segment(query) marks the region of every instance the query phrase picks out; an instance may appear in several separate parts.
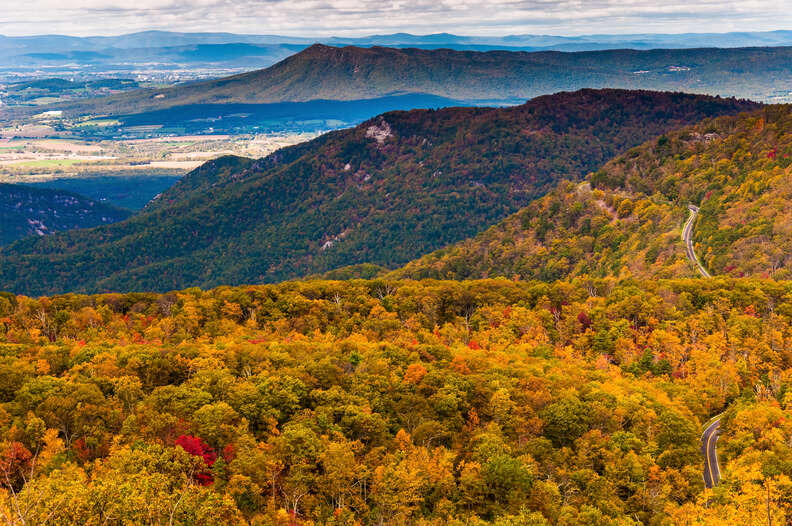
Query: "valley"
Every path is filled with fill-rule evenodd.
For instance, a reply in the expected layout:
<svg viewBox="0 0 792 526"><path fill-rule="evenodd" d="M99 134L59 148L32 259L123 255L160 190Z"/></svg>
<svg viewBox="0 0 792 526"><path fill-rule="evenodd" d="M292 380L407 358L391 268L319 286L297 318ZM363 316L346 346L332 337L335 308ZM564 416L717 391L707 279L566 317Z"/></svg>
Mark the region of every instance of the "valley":
<svg viewBox="0 0 792 526"><path fill-rule="evenodd" d="M252 157L262 157L278 149L311 139L315 134L304 133L238 136L222 135L199 135L158 137L146 139L119 139L87 140L54 133L52 138L18 138L16 134L25 135L25 130L0 130L7 137L0 140L0 183L24 184L38 187L68 190L124 208L139 210L155 196L170 187L186 173L198 167L208 160L225 155L240 155Z"/></svg>
<svg viewBox="0 0 792 526"><path fill-rule="evenodd" d="M7 184L0 183L0 246L28 236L38 236L51 235L57 232L82 228L88 228L120 221L129 217L131 212L108 204L92 200L83 196L66 191Z"/></svg>
<svg viewBox="0 0 792 526"><path fill-rule="evenodd" d="M514 35L475 5L475 25L490 36L344 31L339 37L153 31L111 36L0 36L0 524L16 525L442 526L631 526L792 524L792 103L792 31L749 31L753 18L737 4L718 7L747 28L741 33L607 34L567 36ZM89 9L73 5L64 21L159 16L168 28L178 19L221 26L223 17L237 12L261 28L349 21L334 3L298 5L299 16L276 18L293 5L195 2L113 8L98 0ZM373 21L414 10L427 20L464 11L447 3L421 7L407 4L353 7ZM666 27L683 27L680 6L655 6L649 19ZM637 12L625 4L606 27L627 27ZM505 3L497 9L519 18L530 6ZM574 15L596 27L590 6L580 5ZM542 5L543 16L555 17L560 6Z"/></svg>
<svg viewBox="0 0 792 526"><path fill-rule="evenodd" d="M580 52L402 48L313 45L303 48L265 68L223 77L151 84L139 79L131 79L127 88L100 97L51 100L44 96L37 105L7 105L0 107L0 121L9 126L29 125L33 123L84 137L103 138L226 133L235 134L317 132L354 125L387 111L458 106L502 106L519 104L539 96L585 88L613 88L674 91L743 98L768 103L783 103L792 100L790 89L792 47L667 49L634 50L614 49ZM55 78L39 82L58 84Z"/></svg>

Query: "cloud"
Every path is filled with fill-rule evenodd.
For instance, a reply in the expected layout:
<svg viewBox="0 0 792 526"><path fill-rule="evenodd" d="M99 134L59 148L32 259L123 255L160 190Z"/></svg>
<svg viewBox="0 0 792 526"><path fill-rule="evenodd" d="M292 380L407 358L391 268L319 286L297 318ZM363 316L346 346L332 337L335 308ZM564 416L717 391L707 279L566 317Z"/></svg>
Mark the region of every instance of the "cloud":
<svg viewBox="0 0 792 526"><path fill-rule="evenodd" d="M569 34L661 32L665 33L763 30L792 28L792 13L786 0L713 1L706 0L390 0L134 0L27 0L5 5L0 13L0 33L10 35L52 33L80 35L113 35L148 29L183 31L221 31L262 34L283 34L301 36L357 35L403 31L418 33L451 32L459 34L492 35L517 34Z"/></svg>

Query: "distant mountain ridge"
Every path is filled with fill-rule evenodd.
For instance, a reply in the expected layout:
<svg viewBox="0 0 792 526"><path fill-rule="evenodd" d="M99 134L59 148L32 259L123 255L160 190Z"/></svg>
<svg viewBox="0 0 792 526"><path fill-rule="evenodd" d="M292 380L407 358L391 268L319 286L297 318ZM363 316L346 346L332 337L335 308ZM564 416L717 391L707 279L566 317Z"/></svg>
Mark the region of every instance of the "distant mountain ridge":
<svg viewBox="0 0 792 526"><path fill-rule="evenodd" d="M0 289L36 294L70 291L165 290L194 286L270 282L315 274L351 264L372 263L394 268L430 251L471 236L526 205L565 178L578 180L617 154L661 133L710 117L755 109L756 103L684 94L613 90L586 90L537 98L521 106L504 108L455 108L388 113L350 129L333 132L255 161L231 157L215 160L198 169L135 216L119 223L35 240L27 239L0 250Z"/></svg>
<svg viewBox="0 0 792 526"><path fill-rule="evenodd" d="M189 79L218 77L268 67L317 43L332 46L415 48L427 50L448 49L460 51L561 51L634 50L792 46L792 31L742 32L715 34L652 34L563 36L541 35L467 36L444 33L424 35L402 33L356 37L305 37L219 33L185 33L162 31L144 31L120 36L77 37L62 35L0 36L0 79L40 78L42 73L69 79L85 80L109 74L141 81L138 74L143 66L150 71L152 64L156 65L158 79L166 82L168 70L190 68ZM561 87L538 94L547 94L563 89L576 89L584 87L611 87L657 89L676 89L670 85L663 86L615 84L592 85L580 84ZM745 96L742 92L709 92ZM520 97L526 99L537 94Z"/></svg>
<svg viewBox="0 0 792 526"><path fill-rule="evenodd" d="M49 106L72 115L127 115L202 104L261 104L323 100L360 100L403 94L421 94L463 101L500 101L512 103L551 93L588 88L611 88L664 90L714 94L768 101L789 97L792 74L792 48L755 48L634 51L626 50L569 53L549 52L533 53L500 51L480 52L468 51L346 47L342 48L315 45L269 68L215 80L192 83L159 90L142 90L101 98Z"/></svg>
<svg viewBox="0 0 792 526"><path fill-rule="evenodd" d="M263 45L310 45L316 43L333 45L382 46L394 47L431 45L443 47L464 46L483 46L509 48L522 48L528 50L562 50L566 47L577 46L579 51L586 46L591 50L607 44L613 49L624 48L638 49L663 48L780 46L792 44L792 31L662 34L597 34L573 36L536 35L470 36L441 33L421 35L402 33L356 37L299 37L280 35L267 35L195 32L191 33L151 30L115 36L96 36L80 37L64 35L0 36L0 50L18 53L78 51L101 51L111 49L126 49L204 45L244 44Z"/></svg>
<svg viewBox="0 0 792 526"><path fill-rule="evenodd" d="M71 192L0 183L0 245L7 244L27 236L40 236L52 234L56 232L81 228L86 228L120 221L130 216L131 212L113 206L98 202Z"/></svg>

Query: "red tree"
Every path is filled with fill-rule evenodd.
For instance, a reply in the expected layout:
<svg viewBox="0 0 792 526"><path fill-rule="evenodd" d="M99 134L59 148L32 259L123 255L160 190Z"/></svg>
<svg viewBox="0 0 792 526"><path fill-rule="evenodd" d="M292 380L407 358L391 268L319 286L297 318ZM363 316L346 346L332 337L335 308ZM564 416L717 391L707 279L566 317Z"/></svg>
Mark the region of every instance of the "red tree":
<svg viewBox="0 0 792 526"><path fill-rule="evenodd" d="M211 468L218 457L212 447L205 443L198 437L190 435L181 435L175 440L175 445L180 447L193 456L201 457L207 468ZM210 472L207 470L195 474L195 478L202 486L207 486L213 483L213 478Z"/></svg>

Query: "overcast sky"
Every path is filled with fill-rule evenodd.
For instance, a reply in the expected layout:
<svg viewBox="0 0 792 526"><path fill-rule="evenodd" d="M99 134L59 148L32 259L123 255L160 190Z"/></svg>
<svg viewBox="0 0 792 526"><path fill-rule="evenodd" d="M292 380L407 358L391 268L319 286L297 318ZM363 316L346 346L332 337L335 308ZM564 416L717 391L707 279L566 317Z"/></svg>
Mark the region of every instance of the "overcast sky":
<svg viewBox="0 0 792 526"><path fill-rule="evenodd" d="M402 31L423 34L443 31L472 35L540 34L571 35L598 33L659 33L757 31L792 28L792 0L461 0L87 0L3 0L0 9L0 34L19 35L54 33L78 35L114 35L149 29L180 31L217 31L262 34L281 34L299 36L359 35Z"/></svg>

